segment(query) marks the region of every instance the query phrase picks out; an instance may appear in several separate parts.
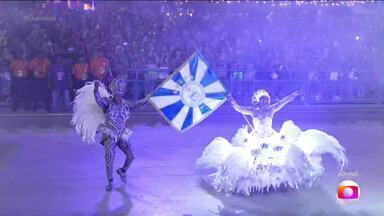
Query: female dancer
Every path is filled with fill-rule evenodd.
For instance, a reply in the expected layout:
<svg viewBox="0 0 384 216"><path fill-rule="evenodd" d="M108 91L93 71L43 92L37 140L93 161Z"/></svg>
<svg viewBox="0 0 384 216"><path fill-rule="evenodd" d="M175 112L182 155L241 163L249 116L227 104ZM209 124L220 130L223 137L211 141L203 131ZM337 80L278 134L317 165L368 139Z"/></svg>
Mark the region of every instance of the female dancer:
<svg viewBox="0 0 384 216"><path fill-rule="evenodd" d="M291 121L285 121L279 133L272 128L273 115L300 94L300 92L295 92L288 96L273 104L270 103L270 97L267 91L261 89L255 92L252 98L253 106L245 107L238 105L230 95L229 100L235 110L245 115L252 117L252 125L240 128L232 139L231 143L221 137L216 138L206 147L201 156L197 161L197 167L202 175L202 179L216 190L247 195L256 192L261 192L268 191L272 189L276 190L280 188L297 188L303 185L311 186L314 181L323 173L324 169L321 163L321 154L330 152L342 168L347 161L344 149L335 138L321 131L313 129L302 131Z"/></svg>

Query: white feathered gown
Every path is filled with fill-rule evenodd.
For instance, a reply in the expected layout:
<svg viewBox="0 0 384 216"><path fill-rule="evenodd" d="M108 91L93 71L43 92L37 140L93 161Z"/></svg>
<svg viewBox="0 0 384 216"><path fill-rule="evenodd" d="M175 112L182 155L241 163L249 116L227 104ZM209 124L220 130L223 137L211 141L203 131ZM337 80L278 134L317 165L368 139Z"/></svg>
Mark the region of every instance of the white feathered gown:
<svg viewBox="0 0 384 216"><path fill-rule="evenodd" d="M247 195L257 192L264 192L281 188L297 188L303 185L311 186L313 182L323 173L324 169L321 163L321 155L325 153L330 153L338 162L341 169L346 164L347 160L344 149L335 138L321 131L313 129L302 131L291 121L285 121L279 133L270 128L270 132L268 136L261 136L255 132L248 132L247 127L240 128L232 139L232 143L228 142L225 138L219 137L213 140L205 149L196 164L199 172L202 176L203 180L218 191L223 191L227 193L235 193Z"/></svg>

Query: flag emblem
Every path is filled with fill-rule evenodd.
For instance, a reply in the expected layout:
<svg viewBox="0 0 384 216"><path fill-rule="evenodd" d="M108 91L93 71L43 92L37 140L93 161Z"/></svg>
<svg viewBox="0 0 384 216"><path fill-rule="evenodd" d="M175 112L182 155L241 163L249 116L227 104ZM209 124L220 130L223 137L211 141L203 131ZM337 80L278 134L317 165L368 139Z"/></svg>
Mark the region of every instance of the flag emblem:
<svg viewBox="0 0 384 216"><path fill-rule="evenodd" d="M176 129L182 132L192 127L200 122L212 113L226 101L227 92L224 86L218 78L215 72L209 67L207 63L200 54L196 52L162 83L152 94L149 99L152 104L169 123Z"/></svg>

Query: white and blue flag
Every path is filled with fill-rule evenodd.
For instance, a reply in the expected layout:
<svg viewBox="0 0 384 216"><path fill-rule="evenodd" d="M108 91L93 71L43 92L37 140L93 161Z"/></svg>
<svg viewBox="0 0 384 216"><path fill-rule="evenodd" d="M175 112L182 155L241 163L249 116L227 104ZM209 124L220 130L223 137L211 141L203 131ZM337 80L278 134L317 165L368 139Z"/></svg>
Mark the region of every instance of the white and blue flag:
<svg viewBox="0 0 384 216"><path fill-rule="evenodd" d="M225 88L214 71L209 67L207 63L198 52L196 52L162 83L152 94L149 99L154 106L167 121L176 129L182 132L194 126L207 117L221 105L226 101L227 90Z"/></svg>

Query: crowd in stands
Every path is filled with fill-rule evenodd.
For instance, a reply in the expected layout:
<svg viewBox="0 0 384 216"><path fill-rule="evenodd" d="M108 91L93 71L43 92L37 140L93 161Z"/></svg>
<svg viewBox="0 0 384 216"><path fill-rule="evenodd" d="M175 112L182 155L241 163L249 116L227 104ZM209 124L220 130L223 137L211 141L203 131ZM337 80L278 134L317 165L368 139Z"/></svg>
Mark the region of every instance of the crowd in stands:
<svg viewBox="0 0 384 216"><path fill-rule="evenodd" d="M69 2L51 1L45 2L0 2L0 96L3 100L10 98L12 109L17 110L23 103L24 109L38 110L40 102L44 102L46 109L55 112L60 110L69 111L74 89L80 88L85 82L96 79L108 82L111 78L116 77L132 80L164 79L167 75L180 66L194 51L199 50L208 62L231 88L235 97L249 97L255 88L264 87L271 91L273 98L279 98L298 88L307 88L307 98L315 100L329 99L335 101L341 101L346 98L376 98L380 92L384 53L382 37L384 29L382 4L377 3L348 7L290 6L282 7L269 4L258 4L254 2L226 3L172 1L168 2L111 2L97 1L90 10L75 6ZM139 85L139 95L135 96L131 84L127 92L127 98L141 97L150 92L159 82L154 82L150 85ZM250 94L239 94L246 91Z"/></svg>

